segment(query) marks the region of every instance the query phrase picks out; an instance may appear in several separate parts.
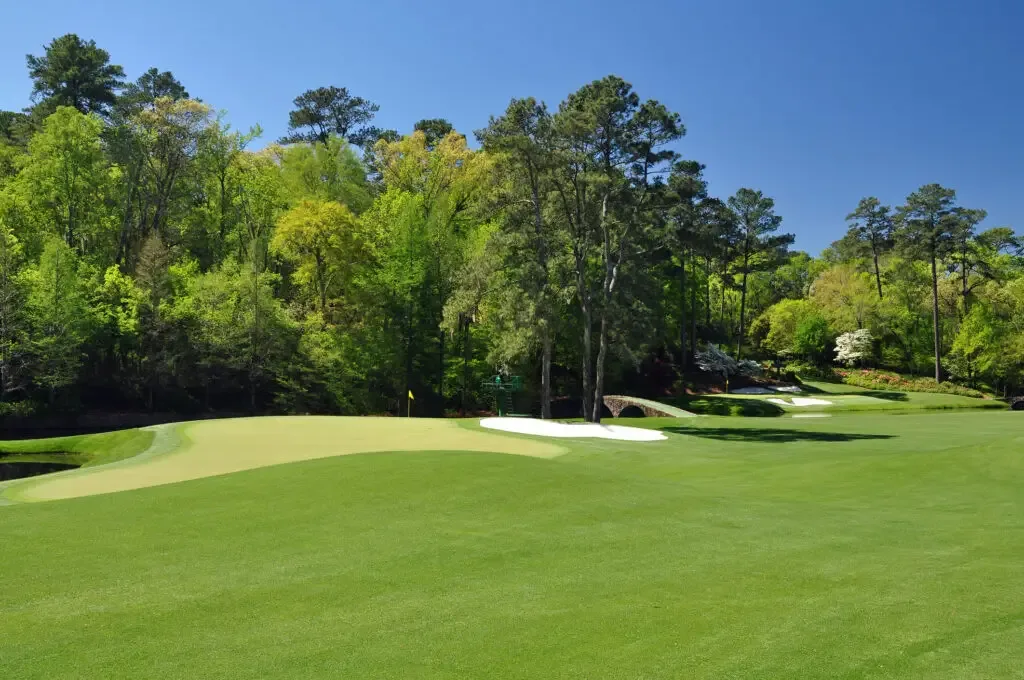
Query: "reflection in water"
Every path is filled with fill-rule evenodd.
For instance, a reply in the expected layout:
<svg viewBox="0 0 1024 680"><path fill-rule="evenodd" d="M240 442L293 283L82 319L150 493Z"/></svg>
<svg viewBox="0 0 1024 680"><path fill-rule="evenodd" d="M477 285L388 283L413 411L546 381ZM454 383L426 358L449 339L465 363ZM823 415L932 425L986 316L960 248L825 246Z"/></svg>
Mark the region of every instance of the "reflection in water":
<svg viewBox="0 0 1024 680"><path fill-rule="evenodd" d="M0 481L10 480L40 475L79 467L78 465L59 463L21 462L0 462Z"/></svg>

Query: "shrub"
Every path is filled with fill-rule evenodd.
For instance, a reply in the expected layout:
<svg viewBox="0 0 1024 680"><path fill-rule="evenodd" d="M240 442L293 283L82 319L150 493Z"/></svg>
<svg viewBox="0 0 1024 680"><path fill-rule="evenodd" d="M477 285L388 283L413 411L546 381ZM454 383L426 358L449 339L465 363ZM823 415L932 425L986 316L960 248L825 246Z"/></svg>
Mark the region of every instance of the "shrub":
<svg viewBox="0 0 1024 680"><path fill-rule="evenodd" d="M908 392L925 392L949 394L977 398L986 398L985 394L979 391L949 382L936 383L934 379L919 377L908 378L895 373L877 370L862 369L864 370L836 370L835 373L839 376L843 383L868 389L885 390Z"/></svg>
<svg viewBox="0 0 1024 680"><path fill-rule="evenodd" d="M4 418L11 417L18 418L30 416L35 412L36 408L35 404L29 401L14 401L12 402L0 402L0 418Z"/></svg>
<svg viewBox="0 0 1024 680"><path fill-rule="evenodd" d="M841 381L831 367L824 367L800 361L791 361L786 366L786 372L798 378L819 380L829 382L837 382Z"/></svg>

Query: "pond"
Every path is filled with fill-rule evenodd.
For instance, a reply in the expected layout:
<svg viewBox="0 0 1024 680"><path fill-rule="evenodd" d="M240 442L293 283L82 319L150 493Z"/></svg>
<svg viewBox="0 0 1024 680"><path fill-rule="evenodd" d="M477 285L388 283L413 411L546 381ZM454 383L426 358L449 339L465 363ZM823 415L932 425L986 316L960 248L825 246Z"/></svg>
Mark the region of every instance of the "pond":
<svg viewBox="0 0 1024 680"><path fill-rule="evenodd" d="M4 462L0 461L0 481L4 481L46 474L80 467L77 465L61 463L37 462Z"/></svg>

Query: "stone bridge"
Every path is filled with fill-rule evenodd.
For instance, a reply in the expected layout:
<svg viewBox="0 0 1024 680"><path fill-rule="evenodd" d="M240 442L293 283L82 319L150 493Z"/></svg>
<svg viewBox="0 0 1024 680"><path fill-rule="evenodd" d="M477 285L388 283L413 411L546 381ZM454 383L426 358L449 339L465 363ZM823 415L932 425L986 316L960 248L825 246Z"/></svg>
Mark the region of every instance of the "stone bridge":
<svg viewBox="0 0 1024 680"><path fill-rule="evenodd" d="M650 400L620 395L605 395L603 399L604 404L615 418L619 417L623 410L629 407L637 408L647 417L693 417L697 415L670 405Z"/></svg>

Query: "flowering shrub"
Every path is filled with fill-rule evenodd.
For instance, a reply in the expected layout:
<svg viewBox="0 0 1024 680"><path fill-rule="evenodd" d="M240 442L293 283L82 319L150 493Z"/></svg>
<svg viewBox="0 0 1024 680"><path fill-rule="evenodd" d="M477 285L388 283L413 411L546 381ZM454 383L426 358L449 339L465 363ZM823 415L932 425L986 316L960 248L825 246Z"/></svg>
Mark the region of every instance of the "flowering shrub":
<svg viewBox="0 0 1024 680"><path fill-rule="evenodd" d="M839 376L843 383L868 389L901 391L906 392L926 392L952 394L969 397L985 398L985 394L979 391L948 382L936 383L934 379L916 377L907 378L895 373L870 369L856 370L836 369L835 374Z"/></svg>

